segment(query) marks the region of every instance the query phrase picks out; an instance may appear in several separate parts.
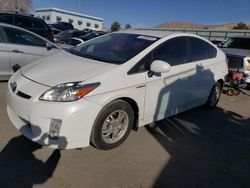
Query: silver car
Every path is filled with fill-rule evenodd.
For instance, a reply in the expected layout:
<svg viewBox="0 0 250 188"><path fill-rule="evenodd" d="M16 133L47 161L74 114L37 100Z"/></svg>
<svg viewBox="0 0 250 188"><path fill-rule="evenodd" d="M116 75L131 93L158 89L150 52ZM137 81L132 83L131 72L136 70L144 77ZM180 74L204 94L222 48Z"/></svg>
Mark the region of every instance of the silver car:
<svg viewBox="0 0 250 188"><path fill-rule="evenodd" d="M233 71L237 71L238 70L242 72L246 75L245 77L245 81L247 84L249 88L250 86L250 37L248 36L242 37L244 36L240 36L238 37L233 37L229 38L220 46L222 50L226 53L228 60L228 64L229 70Z"/></svg>
<svg viewBox="0 0 250 188"><path fill-rule="evenodd" d="M11 75L14 72L13 67L16 69L21 66L32 61L42 57L57 53L59 51L61 51L61 48L42 37L34 33L18 27L4 23L0 23L0 80L7 80Z"/></svg>

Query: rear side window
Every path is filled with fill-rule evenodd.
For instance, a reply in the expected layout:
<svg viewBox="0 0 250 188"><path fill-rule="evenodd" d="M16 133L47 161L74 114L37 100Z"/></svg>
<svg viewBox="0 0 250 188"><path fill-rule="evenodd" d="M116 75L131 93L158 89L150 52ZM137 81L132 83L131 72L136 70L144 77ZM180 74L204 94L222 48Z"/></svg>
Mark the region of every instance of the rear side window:
<svg viewBox="0 0 250 188"><path fill-rule="evenodd" d="M6 42L5 41L4 32L3 33L3 29L0 25L0 43Z"/></svg>
<svg viewBox="0 0 250 188"><path fill-rule="evenodd" d="M173 39L172 39L168 41L164 44L154 51L153 56L153 60L160 60L168 62L171 66L174 66L186 63L188 58L187 58L186 39L182 37L177 38Z"/></svg>
<svg viewBox="0 0 250 188"><path fill-rule="evenodd" d="M45 47L46 45L44 41L36 36L24 31L15 29L13 28L6 27L5 29L4 27L4 32L7 39L6 40L7 43L17 44L24 45L36 46Z"/></svg>
<svg viewBox="0 0 250 188"><path fill-rule="evenodd" d="M33 23L33 28L36 29L46 29L45 25L40 21L38 20L34 20L32 21Z"/></svg>
<svg viewBox="0 0 250 188"><path fill-rule="evenodd" d="M0 22L11 24L13 24L13 16L9 15L0 15Z"/></svg>
<svg viewBox="0 0 250 188"><path fill-rule="evenodd" d="M209 45L210 55L211 58L215 58L217 56L217 52L216 48L212 47L214 46Z"/></svg>
<svg viewBox="0 0 250 188"><path fill-rule="evenodd" d="M32 28L32 21L33 20L22 17L15 17L15 25L16 25L23 28Z"/></svg>
<svg viewBox="0 0 250 188"><path fill-rule="evenodd" d="M207 43L207 42L204 41L200 39L196 38L191 38L191 37L189 38L190 44L190 51L191 59L192 61L196 61L208 59L210 58L209 47Z"/></svg>

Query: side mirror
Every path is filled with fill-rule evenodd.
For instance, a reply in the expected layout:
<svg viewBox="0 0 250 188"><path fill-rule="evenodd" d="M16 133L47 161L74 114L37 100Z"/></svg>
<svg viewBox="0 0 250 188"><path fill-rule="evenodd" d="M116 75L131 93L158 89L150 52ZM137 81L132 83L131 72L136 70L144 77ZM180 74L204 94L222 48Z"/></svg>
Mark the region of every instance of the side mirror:
<svg viewBox="0 0 250 188"><path fill-rule="evenodd" d="M157 60L153 61L150 67L150 71L152 72L159 73L164 73L169 72L171 67L170 64L164 61L160 60Z"/></svg>
<svg viewBox="0 0 250 188"><path fill-rule="evenodd" d="M55 47L51 44L52 43L46 42L46 47L48 51L52 49L53 48Z"/></svg>

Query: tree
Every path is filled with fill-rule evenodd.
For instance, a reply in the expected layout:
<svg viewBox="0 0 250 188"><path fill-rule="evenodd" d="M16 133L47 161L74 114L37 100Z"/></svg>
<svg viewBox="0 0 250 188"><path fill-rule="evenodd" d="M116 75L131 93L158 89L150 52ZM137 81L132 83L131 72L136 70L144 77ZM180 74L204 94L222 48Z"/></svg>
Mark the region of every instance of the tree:
<svg viewBox="0 0 250 188"><path fill-rule="evenodd" d="M32 7L32 0L0 0L0 8L1 10L12 11L16 11L20 12L29 13L29 11Z"/></svg>
<svg viewBox="0 0 250 188"><path fill-rule="evenodd" d="M235 29L248 30L249 28L250 27L246 25L248 24L241 22L239 23L235 26L232 28Z"/></svg>
<svg viewBox="0 0 250 188"><path fill-rule="evenodd" d="M114 24L111 25L111 30L110 28L111 32L118 31L121 29L121 26L119 22L116 21L112 23Z"/></svg>
<svg viewBox="0 0 250 188"><path fill-rule="evenodd" d="M125 25L125 29L131 29L131 25L129 23Z"/></svg>

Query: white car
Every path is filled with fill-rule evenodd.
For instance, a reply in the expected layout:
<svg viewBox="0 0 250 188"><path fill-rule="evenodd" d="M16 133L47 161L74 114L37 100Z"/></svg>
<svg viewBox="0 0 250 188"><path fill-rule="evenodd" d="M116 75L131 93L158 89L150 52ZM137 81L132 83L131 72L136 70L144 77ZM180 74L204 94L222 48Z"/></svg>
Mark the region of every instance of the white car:
<svg viewBox="0 0 250 188"><path fill-rule="evenodd" d="M57 46L46 39L34 33L24 29L16 26L3 23L0 23L0 80L8 80L13 73L13 66L19 67L25 64L48 55L54 54L61 51L61 47Z"/></svg>
<svg viewBox="0 0 250 188"><path fill-rule="evenodd" d="M9 81L7 95L7 111L10 119L15 126L26 137L40 144L54 148L67 149L85 147L91 143L99 149L111 149L121 144L127 137L132 129L154 122L204 104L209 108L215 107L219 99L227 69L225 54L209 41L195 35L183 33L170 33L162 31L140 30L128 30L102 36L86 42L81 45L67 51L63 51L59 53L26 65L13 75Z"/></svg>

